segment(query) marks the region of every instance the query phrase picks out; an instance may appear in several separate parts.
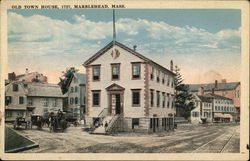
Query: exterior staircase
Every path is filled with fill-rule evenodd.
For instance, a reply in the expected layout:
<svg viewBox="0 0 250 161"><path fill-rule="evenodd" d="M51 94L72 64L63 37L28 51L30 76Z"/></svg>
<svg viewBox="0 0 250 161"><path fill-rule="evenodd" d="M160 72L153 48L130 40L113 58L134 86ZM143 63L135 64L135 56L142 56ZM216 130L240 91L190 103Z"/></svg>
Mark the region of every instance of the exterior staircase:
<svg viewBox="0 0 250 161"><path fill-rule="evenodd" d="M119 125L120 121L119 123L120 118L119 120L120 116L118 115L114 115L116 116L106 116L102 119L100 120L101 122L97 128L94 128L94 131L93 129L92 134L108 134L117 132L119 129ZM107 121L108 125L106 129L105 128L105 124Z"/></svg>

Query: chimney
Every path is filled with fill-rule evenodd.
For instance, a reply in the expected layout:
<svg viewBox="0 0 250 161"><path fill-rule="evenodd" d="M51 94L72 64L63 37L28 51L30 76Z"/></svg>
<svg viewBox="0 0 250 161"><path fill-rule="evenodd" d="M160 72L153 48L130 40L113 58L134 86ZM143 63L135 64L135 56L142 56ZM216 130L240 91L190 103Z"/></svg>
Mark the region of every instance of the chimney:
<svg viewBox="0 0 250 161"><path fill-rule="evenodd" d="M29 72L27 67L25 73L26 74L30 73Z"/></svg>
<svg viewBox="0 0 250 161"><path fill-rule="evenodd" d="M171 59L170 64L170 70L173 71L173 61Z"/></svg>
<svg viewBox="0 0 250 161"><path fill-rule="evenodd" d="M202 95L200 96L204 95L204 87L200 87L198 90L198 95Z"/></svg>
<svg viewBox="0 0 250 161"><path fill-rule="evenodd" d="M8 80L13 81L16 79L16 76L14 72L10 73L8 73Z"/></svg>
<svg viewBox="0 0 250 161"><path fill-rule="evenodd" d="M218 88L218 82L219 81L215 80L215 86L214 87L215 89Z"/></svg>
<svg viewBox="0 0 250 161"><path fill-rule="evenodd" d="M221 82L223 83L227 83L226 79L222 79Z"/></svg>
<svg viewBox="0 0 250 161"><path fill-rule="evenodd" d="M213 87L212 90L212 94L214 94L215 89Z"/></svg>
<svg viewBox="0 0 250 161"><path fill-rule="evenodd" d="M137 45L134 45L133 48L134 51L136 51Z"/></svg>

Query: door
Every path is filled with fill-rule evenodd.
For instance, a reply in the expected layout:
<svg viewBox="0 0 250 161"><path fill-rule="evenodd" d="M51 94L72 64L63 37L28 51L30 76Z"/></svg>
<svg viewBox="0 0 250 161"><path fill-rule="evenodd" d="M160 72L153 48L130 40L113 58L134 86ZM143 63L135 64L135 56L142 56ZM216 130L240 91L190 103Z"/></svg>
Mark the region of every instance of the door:
<svg viewBox="0 0 250 161"><path fill-rule="evenodd" d="M120 94L116 94L115 96L115 100L116 104L115 102L116 107L115 110L115 114L121 114L121 101Z"/></svg>

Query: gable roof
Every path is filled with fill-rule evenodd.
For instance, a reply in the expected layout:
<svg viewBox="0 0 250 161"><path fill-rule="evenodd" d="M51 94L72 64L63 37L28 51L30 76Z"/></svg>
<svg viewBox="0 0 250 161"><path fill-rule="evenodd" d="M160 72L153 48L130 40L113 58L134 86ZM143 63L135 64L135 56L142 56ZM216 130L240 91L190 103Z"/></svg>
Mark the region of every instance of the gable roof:
<svg viewBox="0 0 250 161"><path fill-rule="evenodd" d="M204 91L212 91L213 87L215 91L226 90L232 90L236 89L239 84L240 86L240 82L230 82L228 83L218 83L218 85L216 89L215 87L215 83L201 84L189 84L189 91L194 92L198 91L199 88L202 87L204 88Z"/></svg>
<svg viewBox="0 0 250 161"><path fill-rule="evenodd" d="M73 74L70 79L70 80L67 85L68 88L71 83L73 79L73 77L76 77L77 79L79 84L86 84L86 74L78 73L73 73Z"/></svg>
<svg viewBox="0 0 250 161"><path fill-rule="evenodd" d="M204 96L204 97L218 99L231 100L232 100L232 99L222 96L210 93L205 95Z"/></svg>
<svg viewBox="0 0 250 161"><path fill-rule="evenodd" d="M95 60L103 54L108 50L114 46L112 45L116 45L127 51L136 56L147 62L149 62L155 65L171 74L175 76L176 74L164 67L157 63L142 55L130 48L124 45L123 44L116 41L115 42L111 41L110 43L105 46L105 47L100 50L95 54L87 60L85 61L83 65L86 66L93 62Z"/></svg>
<svg viewBox="0 0 250 161"><path fill-rule="evenodd" d="M31 83L27 83L28 96L32 96L49 97L63 97L61 90L61 89L58 85L52 84L38 83L34 83L35 82Z"/></svg>
<svg viewBox="0 0 250 161"><path fill-rule="evenodd" d="M116 91L125 90L125 88L124 88L119 85L115 83L113 83L113 84L107 87L107 88L105 89L109 91L110 90Z"/></svg>

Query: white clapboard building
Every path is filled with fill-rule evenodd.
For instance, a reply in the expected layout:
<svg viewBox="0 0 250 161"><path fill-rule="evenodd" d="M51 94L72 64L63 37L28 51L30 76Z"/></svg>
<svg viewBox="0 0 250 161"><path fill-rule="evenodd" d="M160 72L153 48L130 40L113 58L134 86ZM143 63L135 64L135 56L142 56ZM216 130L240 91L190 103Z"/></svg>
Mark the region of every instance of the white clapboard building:
<svg viewBox="0 0 250 161"><path fill-rule="evenodd" d="M175 74L171 71L124 45L116 41L112 41L102 49L95 54L83 64L86 69L87 80L86 81L86 91L87 99L86 106L86 123L91 126L95 126L95 132L105 132L104 127L105 123L109 124L105 131L133 131L154 132L173 129L175 111L174 102L174 80Z"/></svg>

